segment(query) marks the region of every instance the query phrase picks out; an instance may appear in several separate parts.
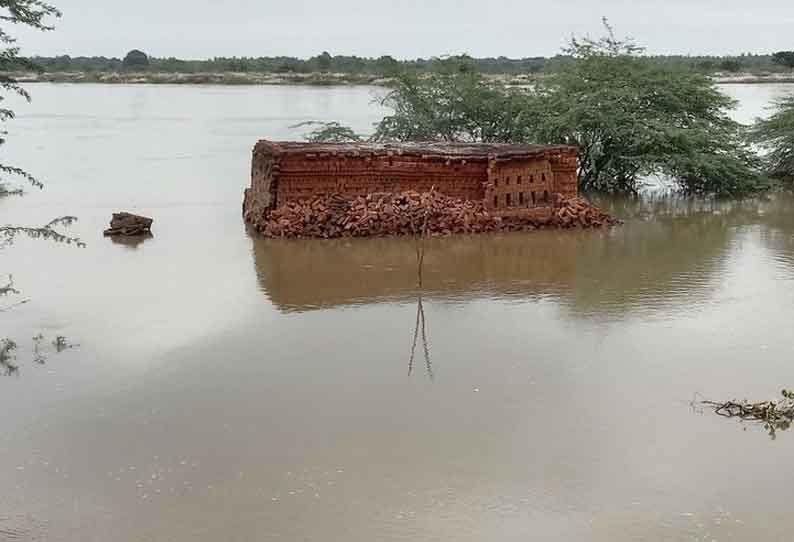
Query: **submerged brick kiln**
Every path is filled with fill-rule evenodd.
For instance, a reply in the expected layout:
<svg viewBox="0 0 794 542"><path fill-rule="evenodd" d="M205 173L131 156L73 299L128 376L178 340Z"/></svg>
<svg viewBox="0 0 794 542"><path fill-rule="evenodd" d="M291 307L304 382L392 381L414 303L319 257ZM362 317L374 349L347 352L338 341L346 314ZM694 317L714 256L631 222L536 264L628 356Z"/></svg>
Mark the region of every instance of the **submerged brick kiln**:
<svg viewBox="0 0 794 542"><path fill-rule="evenodd" d="M491 215L542 218L549 216L562 199L577 195L576 161L576 148L567 146L437 143L401 143L397 144L272 142L263 140L257 143L253 152L251 187L245 193L243 212L247 222L256 223L267 211L289 203L335 194L352 197L381 192L428 191L432 188L450 197L469 200L482 200Z"/></svg>

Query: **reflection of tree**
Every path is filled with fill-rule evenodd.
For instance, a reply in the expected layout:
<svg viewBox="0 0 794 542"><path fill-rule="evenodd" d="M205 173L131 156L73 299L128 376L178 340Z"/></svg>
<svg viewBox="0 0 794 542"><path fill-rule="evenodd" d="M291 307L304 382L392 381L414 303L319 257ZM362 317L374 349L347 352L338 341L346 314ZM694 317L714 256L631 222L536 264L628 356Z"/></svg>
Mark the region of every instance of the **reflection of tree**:
<svg viewBox="0 0 794 542"><path fill-rule="evenodd" d="M417 298L417 309L416 322L414 330L413 341L409 361L408 376L412 375L413 371L417 344L420 333L425 361L426 370L430 379L434 379L430 357L429 347L427 339L425 315L421 291Z"/></svg>
<svg viewBox="0 0 794 542"><path fill-rule="evenodd" d="M780 227L769 224L768 231L794 232L794 217L784 217L783 209L791 209L791 200L777 204L757 200L732 202L657 195L640 199L603 200L598 203L626 220L625 226L606 231L543 231L528 233L452 237L429 239L424 269L423 297L441 300L485 298L554 298L573 316L605 315L623 317L638 311L648 312L676 304L692 305L711 297L741 225L780 221ZM301 311L342 305L407 300L415 296L416 272L412 238L320 241L255 240L252 247L260 286L274 304L284 311ZM776 234L769 240L782 246L794 244L790 236ZM773 205L779 205L781 212L770 218Z"/></svg>
<svg viewBox="0 0 794 542"><path fill-rule="evenodd" d="M427 223L428 213L426 213L424 223L419 231L414 236L416 259L417 286L418 290L417 295L417 313L412 346L409 362L408 374L411 375L413 370L417 342L421 329L421 336L426 368L429 378L433 381L433 376L426 331L426 323L422 297L424 284L424 264L428 238L427 229Z"/></svg>

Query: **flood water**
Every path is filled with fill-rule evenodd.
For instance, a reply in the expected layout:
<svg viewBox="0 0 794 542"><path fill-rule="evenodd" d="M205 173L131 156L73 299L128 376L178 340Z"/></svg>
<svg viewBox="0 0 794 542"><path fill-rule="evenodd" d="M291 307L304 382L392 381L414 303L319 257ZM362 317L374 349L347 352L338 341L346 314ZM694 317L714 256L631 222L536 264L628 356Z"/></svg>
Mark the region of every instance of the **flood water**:
<svg viewBox="0 0 794 542"><path fill-rule="evenodd" d="M81 218L69 231L88 243L84 249L25 239L0 252L0 274L12 274L22 294L2 302L30 301L0 314L0 334L18 341L17 368L0 379L0 540L105 541L226 540L353 541L790 540L794 527L792 511L794 434L781 431L773 440L762 427L721 418L689 405L696 393L712 399L770 399L794 384L794 198L785 195L744 202L707 202L651 195L639 201L599 201L627 221L621 228L432 239L427 247L420 315L414 242L407 239L308 241L261 240L246 232L239 214L251 148L258 137L295 138L303 131L289 126L310 119L338 119L364 131L381 116L368 88L194 87L34 85L34 103L19 110L2 157L38 174L47 189L0 201L0 223L41 224L66 213ZM100 235L112 212L122 209L154 216L154 238L119 244ZM736 116L747 121L793 86L726 86L743 103ZM59 335L75 346L58 351L50 342ZM38 362L31 337L40 334Z"/></svg>

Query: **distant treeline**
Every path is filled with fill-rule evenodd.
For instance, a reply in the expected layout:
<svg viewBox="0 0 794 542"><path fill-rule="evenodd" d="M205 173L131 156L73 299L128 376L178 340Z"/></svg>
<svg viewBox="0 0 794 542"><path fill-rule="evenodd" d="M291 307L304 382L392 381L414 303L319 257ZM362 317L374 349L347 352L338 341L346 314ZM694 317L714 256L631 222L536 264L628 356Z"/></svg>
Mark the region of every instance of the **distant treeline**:
<svg viewBox="0 0 794 542"><path fill-rule="evenodd" d="M307 73L328 72L358 75L391 76L398 72L435 72L444 70L450 57L408 60L397 60L390 56L375 58L366 58L355 56L333 56L326 52L308 59L282 56L278 57L218 57L206 60L189 60L149 57L145 53L135 50L127 54L124 58L55 56L30 58L46 72L94 72L147 71L165 73ZM660 64L680 66L703 73L726 72L770 73L786 71L792 69L771 54L747 54L736 56L690 56L678 55L649 57ZM511 75L553 73L570 60L568 56L534 57L515 59L505 57L491 58L475 58L464 55L453 58L464 61L474 71L485 74L507 74Z"/></svg>

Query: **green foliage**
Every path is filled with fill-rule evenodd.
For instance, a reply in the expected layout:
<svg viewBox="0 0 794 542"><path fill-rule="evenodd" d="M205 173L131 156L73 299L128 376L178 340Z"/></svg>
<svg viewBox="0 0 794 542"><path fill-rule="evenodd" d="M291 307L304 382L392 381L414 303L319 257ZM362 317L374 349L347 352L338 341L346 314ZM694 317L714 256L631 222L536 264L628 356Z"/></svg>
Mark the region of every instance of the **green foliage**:
<svg viewBox="0 0 794 542"><path fill-rule="evenodd" d="M630 40L619 41L605 21L608 36L600 39L573 40L567 52L576 60L540 83L536 92L537 128L534 139L538 142L571 144L580 147L579 178L581 189L615 192L636 192L643 178L657 176L670 178L686 191L731 194L750 191L762 187L758 161L746 143L742 126L729 118L728 112L735 104L702 75L678 68L663 67L639 55L643 51Z"/></svg>
<svg viewBox="0 0 794 542"><path fill-rule="evenodd" d="M764 157L767 167L773 177L794 181L794 94L776 102L774 114L767 119L759 119L753 129L752 134L753 140L763 148L767 153Z"/></svg>
<svg viewBox="0 0 794 542"><path fill-rule="evenodd" d="M368 58L351 55L330 55L322 54L308 59L284 56L268 57L219 57L203 60L188 60L173 58L149 58L148 70L160 73L219 73L228 72L251 73L297 73L330 72L357 76L390 77L401 72L423 74L443 72L448 58L398 60L388 56ZM722 70L729 71L721 65L755 74L782 73L790 70L785 65L774 62L773 54L744 54L737 56L696 56L680 55L650 56L646 57L650 62L667 67L676 67L709 74ZM560 54L549 58L533 57L511 59L506 57L466 58L473 69L483 75L537 76L556 73L572 60L568 55ZM117 72L124 69L123 59L100 56L94 57L60 55L53 57L35 57L31 60L48 72L65 72L102 73Z"/></svg>
<svg viewBox="0 0 794 542"><path fill-rule="evenodd" d="M378 124L373 139L377 141L482 141L486 142L525 141L529 136L531 113L526 92L507 88L499 83L487 81L483 76L477 73L466 59L454 58L446 60L440 72L426 75L403 73L397 77L395 87L383 100L382 104L392 109L394 113L386 117Z"/></svg>
<svg viewBox="0 0 794 542"><path fill-rule="evenodd" d="M401 73L394 88L382 102L394 111L377 125L373 140L382 141L516 142L523 143L571 144L580 148L579 179L580 189L627 193L637 192L644 178L655 176L670 179L687 192L741 194L765 187L760 161L750 150L744 128L727 115L736 103L720 92L707 77L677 66L667 66L642 56L643 49L630 40L619 40L605 20L606 35L600 39L574 38L565 52L569 61L560 65L557 73L538 80L532 88L510 88L487 79L475 71L469 57L448 58L435 74Z"/></svg>
<svg viewBox="0 0 794 542"><path fill-rule="evenodd" d="M780 65L790 69L794 69L794 51L780 51L772 54L772 62Z"/></svg>
<svg viewBox="0 0 794 542"><path fill-rule="evenodd" d="M730 72L737 72L741 71L743 66L741 61L735 58L729 58L720 62L719 67L722 70Z"/></svg>
<svg viewBox="0 0 794 542"><path fill-rule="evenodd" d="M53 29L47 22L51 17L60 17L60 12L54 7L39 0L0 0L0 36L0 91L18 94L30 102L30 96L8 72L23 70L34 70L38 67L29 60L19 55L19 48L15 45L16 39L6 32L5 24L21 25L44 31ZM23 169L0 162L0 196L19 193L21 189L10 187L9 178L21 178L36 187L41 188L42 184L33 176ZM0 93L0 123L14 118L14 112L2 105L6 98ZM0 147L5 143L6 131L0 129Z"/></svg>
<svg viewBox="0 0 794 542"><path fill-rule="evenodd" d="M52 17L60 17L60 12L54 7L39 0L0 0L0 22L26 26L45 31L53 29L45 22ZM41 227L25 227L6 225L0 225L0 250L12 244L16 237L20 235L83 246L79 239L61 234L55 228L59 226L70 226L77 218L67 216L56 219ZM29 69L34 67L29 60L19 56L19 49L14 45L16 40L0 27L0 66L0 70ZM41 189L44 185L28 172L16 166L0 163L0 196L20 193L22 189L9 187L8 177L20 178ZM20 95L29 101L31 97L13 78L5 74L0 74L0 89ZM6 121L14 118L14 111L0 107L0 121ZM0 289L0 295L6 295L12 291L12 283ZM0 145L5 144L6 131L0 131ZM0 93L0 102L5 101L5 96Z"/></svg>
<svg viewBox="0 0 794 542"><path fill-rule="evenodd" d="M344 126L337 122L307 121L290 127L292 128L313 127L315 128L305 135L307 141L318 143L323 142L353 142L362 141L363 137L352 130L351 128Z"/></svg>
<svg viewBox="0 0 794 542"><path fill-rule="evenodd" d="M130 70L139 69L146 69L150 64L148 55L142 51L135 49L128 52L122 63L123 67Z"/></svg>
<svg viewBox="0 0 794 542"><path fill-rule="evenodd" d="M85 243L78 238L65 235L57 231L55 227L66 227L70 226L77 221L77 218L72 216L63 216L55 219L40 227L29 227L5 225L0 226L0 249L10 246L14 242L17 237L22 236L34 239L40 239L72 245L73 244L79 247L85 247Z"/></svg>
<svg viewBox="0 0 794 542"><path fill-rule="evenodd" d="M314 59L318 69L322 72L328 72L331 68L332 62L332 58L330 54L326 51L325 51Z"/></svg>

